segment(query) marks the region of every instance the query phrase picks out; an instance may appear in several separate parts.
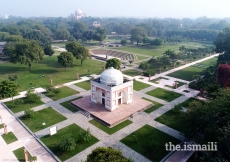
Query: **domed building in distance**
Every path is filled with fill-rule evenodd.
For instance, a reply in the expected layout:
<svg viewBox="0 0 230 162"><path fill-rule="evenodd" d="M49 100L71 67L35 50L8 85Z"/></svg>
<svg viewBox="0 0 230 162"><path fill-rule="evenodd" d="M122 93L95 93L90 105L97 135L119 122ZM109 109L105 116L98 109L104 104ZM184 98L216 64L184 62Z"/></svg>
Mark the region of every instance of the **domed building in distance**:
<svg viewBox="0 0 230 162"><path fill-rule="evenodd" d="M73 12L69 17L69 18L76 19L80 19L86 17L86 14L84 13L79 9L77 9L74 14Z"/></svg>
<svg viewBox="0 0 230 162"><path fill-rule="evenodd" d="M122 72L111 67L101 73L100 77L91 80L91 86L90 95L76 100L71 102L72 105L81 110L83 114L89 117L92 117L102 123L108 126L113 126L123 121L132 116L139 111L146 109L152 106L152 102L150 102L134 96L133 84L133 80L131 80L124 78Z"/></svg>

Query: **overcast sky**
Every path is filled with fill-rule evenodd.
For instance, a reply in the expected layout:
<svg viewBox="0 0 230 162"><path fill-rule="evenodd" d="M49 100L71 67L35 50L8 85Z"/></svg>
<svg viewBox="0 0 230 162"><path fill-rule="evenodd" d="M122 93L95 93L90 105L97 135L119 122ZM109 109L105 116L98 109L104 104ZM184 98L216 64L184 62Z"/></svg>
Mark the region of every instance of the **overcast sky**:
<svg viewBox="0 0 230 162"><path fill-rule="evenodd" d="M209 18L221 18L230 17L230 0L0 0L0 15L2 18L5 14L10 15L28 17L36 16L37 17L41 16L50 17L66 17L75 11L75 10L80 9L89 16L96 17L152 17L163 18L167 17L178 18L195 18L205 16Z"/></svg>

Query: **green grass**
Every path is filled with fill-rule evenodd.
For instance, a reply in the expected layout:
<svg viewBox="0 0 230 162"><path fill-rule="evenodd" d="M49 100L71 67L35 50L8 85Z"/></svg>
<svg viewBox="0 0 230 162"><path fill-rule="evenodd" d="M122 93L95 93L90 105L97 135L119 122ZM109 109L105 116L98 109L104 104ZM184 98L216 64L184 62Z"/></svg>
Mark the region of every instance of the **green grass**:
<svg viewBox="0 0 230 162"><path fill-rule="evenodd" d="M149 81L152 82L156 84L160 83L158 81L158 80L163 79L168 80L168 78L161 77L157 77L159 78L156 78Z"/></svg>
<svg viewBox="0 0 230 162"><path fill-rule="evenodd" d="M186 84L186 83L178 81L174 81L178 83L177 86L177 88L185 84ZM166 87L173 88L173 90L175 86L171 85L165 85ZM173 84L174 84L174 83L173 82Z"/></svg>
<svg viewBox="0 0 230 162"><path fill-rule="evenodd" d="M78 60L74 59L74 62L72 66L67 68L66 72L65 69L59 64L57 60L57 56L53 56L49 57L45 56L43 60L38 62L38 63L33 62L32 65L32 70L30 73L29 70L28 65L20 64L14 64L6 62L0 64L0 82L3 80L8 79L8 75L17 75L18 77L17 83L20 85L20 91L26 90L30 88L30 83L32 83L33 87L37 88L38 87L44 87L50 83L50 79L52 79L54 85L58 85L62 84L76 80L76 74L79 73L79 76L83 76L88 75L88 71L89 69L92 74L97 73L101 73L102 71L102 63L98 61L92 59L88 59L84 61L82 66L80 66L80 60ZM44 77L40 78L41 75L44 75Z"/></svg>
<svg viewBox="0 0 230 162"><path fill-rule="evenodd" d="M215 57L210 59L197 64L195 65L202 65L209 66L216 65L218 57Z"/></svg>
<svg viewBox="0 0 230 162"><path fill-rule="evenodd" d="M184 80L188 81L192 81L194 79L193 76L199 74L203 71L203 69L196 67L189 67L185 68L181 70L168 74L168 76Z"/></svg>
<svg viewBox="0 0 230 162"><path fill-rule="evenodd" d="M153 96L157 98L159 98L168 102L170 102L181 96L182 95L171 91L169 91L161 88L157 88L153 90L146 93L147 94Z"/></svg>
<svg viewBox="0 0 230 162"><path fill-rule="evenodd" d="M0 129L4 128L3 124L0 124Z"/></svg>
<svg viewBox="0 0 230 162"><path fill-rule="evenodd" d="M144 89L151 86L151 85L146 84L135 80L133 80L133 89L137 91Z"/></svg>
<svg viewBox="0 0 230 162"><path fill-rule="evenodd" d="M90 90L91 89L91 85L90 80L82 82L81 82L74 84L77 86L82 88L86 90Z"/></svg>
<svg viewBox="0 0 230 162"><path fill-rule="evenodd" d="M24 149L26 148L23 147L19 148L13 151L14 155L15 155L19 162L25 162L24 151ZM30 153L27 151L28 153L28 158L30 159L32 157Z"/></svg>
<svg viewBox="0 0 230 162"><path fill-rule="evenodd" d="M171 136L168 135L148 125L146 125L129 135L120 141L137 152L154 162L158 162L165 156L170 152L166 151L165 144L171 142L174 144L178 144L181 142L180 141ZM156 151L157 155L153 153Z"/></svg>
<svg viewBox="0 0 230 162"><path fill-rule="evenodd" d="M73 99L59 104L61 105L72 112L76 112L79 110L77 109L70 104L72 101L82 98L81 95L80 97Z"/></svg>
<svg viewBox="0 0 230 162"><path fill-rule="evenodd" d="M91 135L91 141L87 143L81 142L77 142L76 146L77 145L75 150L71 151L62 151L59 147L59 143L62 136L68 134L72 134L72 137L77 138L78 138L78 133L84 130L75 124L72 124L62 129L58 130L57 134L50 136L48 135L41 138L40 139L60 160L64 161L70 158L80 152L84 150L99 141L98 140L98 139Z"/></svg>
<svg viewBox="0 0 230 162"><path fill-rule="evenodd" d="M37 101L36 103L32 103L30 102L25 98L21 98L24 102L23 104L17 103L14 102L17 100L5 102L4 104L14 113L20 112L26 110L26 109L31 108L44 104L42 101Z"/></svg>
<svg viewBox="0 0 230 162"><path fill-rule="evenodd" d="M7 144L13 143L14 142L18 140L15 135L11 132L8 132L8 134L3 134L2 137Z"/></svg>
<svg viewBox="0 0 230 162"><path fill-rule="evenodd" d="M183 106L184 108L188 107L189 103L193 101L200 101L200 100L192 98L189 98L189 99L182 103L180 103L177 107L179 108L174 108L157 118L155 120L174 129L179 131L183 133L186 131L187 127L184 126L184 122L186 117L186 112L185 114L182 110L181 112Z"/></svg>
<svg viewBox="0 0 230 162"><path fill-rule="evenodd" d="M34 117L32 118L25 118L24 116L20 117L20 119L32 132L36 132L43 129L58 123L65 120L67 118L65 117L56 111L49 107L36 112ZM45 123L45 126L42 125L42 123Z"/></svg>
<svg viewBox="0 0 230 162"><path fill-rule="evenodd" d="M148 114L161 107L162 106L164 105L162 104L161 104L155 101L153 101L143 97L142 99L152 102L154 105L151 107L143 111L147 113L148 113Z"/></svg>
<svg viewBox="0 0 230 162"><path fill-rule="evenodd" d="M140 60L147 59L148 57L137 55L136 55L139 61Z"/></svg>
<svg viewBox="0 0 230 162"><path fill-rule="evenodd" d="M128 120L126 120L119 124L111 128L108 127L95 120L93 120L89 121L89 122L100 129L108 134L110 134L110 135L116 132L132 123L132 121Z"/></svg>
<svg viewBox="0 0 230 162"><path fill-rule="evenodd" d="M70 88L65 86L66 87L61 87L60 90L61 88L61 92L58 94L57 95L53 93L47 92L43 92L44 95L45 93L45 95L53 100L57 100L63 98L74 95L79 93L79 92L74 90Z"/></svg>
<svg viewBox="0 0 230 162"><path fill-rule="evenodd" d="M133 77L141 74L141 72L140 71L132 70L133 69L129 70L122 71L123 74L128 75Z"/></svg>

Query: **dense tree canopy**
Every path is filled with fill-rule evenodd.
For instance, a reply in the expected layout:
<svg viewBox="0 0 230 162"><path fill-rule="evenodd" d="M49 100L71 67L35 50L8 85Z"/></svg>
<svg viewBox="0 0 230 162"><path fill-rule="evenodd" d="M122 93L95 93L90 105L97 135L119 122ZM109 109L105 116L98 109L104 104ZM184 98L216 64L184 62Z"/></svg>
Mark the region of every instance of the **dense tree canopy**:
<svg viewBox="0 0 230 162"><path fill-rule="evenodd" d="M86 162L129 162L131 161L122 156L122 152L120 150L116 150L112 148L108 147L107 148L101 147L99 147L95 149L87 156L87 158Z"/></svg>
<svg viewBox="0 0 230 162"><path fill-rule="evenodd" d="M120 67L121 63L119 59L115 58L110 58L112 59L108 59L106 62L105 68L108 69L110 67L114 67L112 68L116 69L120 70Z"/></svg>
<svg viewBox="0 0 230 162"><path fill-rule="evenodd" d="M17 42L7 43L7 44L4 50L7 55L9 56L10 60L10 62L14 63L18 63L25 64L29 66L29 70L31 70L31 63L35 61L39 61L43 59L44 54L43 50L41 46L39 46L37 42L33 40L28 40L24 39L21 41Z"/></svg>
<svg viewBox="0 0 230 162"><path fill-rule="evenodd" d="M73 54L70 52L62 52L58 57L58 63L60 63L64 68L65 66L65 70L66 72L66 67L69 66L71 66L73 63Z"/></svg>
<svg viewBox="0 0 230 162"><path fill-rule="evenodd" d="M76 56L76 59L80 59L81 61L81 66L83 62L83 61L87 59L87 57L91 57L91 56L88 49L83 46L80 44L76 42L69 42L67 43L66 44L66 49L67 51L72 53L75 58Z"/></svg>
<svg viewBox="0 0 230 162"><path fill-rule="evenodd" d="M18 95L18 91L19 85L12 81L7 80L3 80L0 84L0 98L3 98L12 97L13 100L13 96L14 96Z"/></svg>
<svg viewBox="0 0 230 162"><path fill-rule="evenodd" d="M145 29L142 27L139 26L134 28L131 30L131 41L135 42L134 41L138 44L137 45L143 40L143 38L147 35Z"/></svg>

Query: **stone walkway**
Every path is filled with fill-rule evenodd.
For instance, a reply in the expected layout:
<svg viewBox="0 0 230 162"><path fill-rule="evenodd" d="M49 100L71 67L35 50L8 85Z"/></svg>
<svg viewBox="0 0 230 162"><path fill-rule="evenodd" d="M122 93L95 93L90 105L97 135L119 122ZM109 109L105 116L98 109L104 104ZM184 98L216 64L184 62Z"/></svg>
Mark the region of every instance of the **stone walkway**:
<svg viewBox="0 0 230 162"><path fill-rule="evenodd" d="M44 104L33 108L36 112L37 111L50 107L65 116L68 119L54 125L57 126L58 130L74 123L84 129L90 128L91 134L100 140L100 141L67 160L67 162L77 162L82 160L84 161L89 153L95 148L99 146L109 146L122 151L124 156L138 162L149 162L151 161L120 142L120 140L142 127L147 124L182 141L185 139L180 132L153 120L162 115L173 108L176 104L181 103L192 97L197 95L198 91L187 88L185 85L177 88L178 89L173 89L166 87L161 83L157 84L149 82L147 77L143 80L138 76L134 77L126 76L129 78L134 78L139 81L150 85L151 86L140 91L134 91L134 95L140 98L144 97L163 104L163 106L148 114L144 112L138 112L130 119L133 123L113 134L109 135L88 122L93 118L88 118L79 112L73 113L59 104L61 103L76 98L79 96L86 96L90 94L90 91L87 91L75 85L76 83L88 80L90 79L87 77L83 77L79 80L63 84L62 86L67 86L81 93L79 94L67 97L56 101L54 101L43 94L41 94ZM50 162L55 160L47 150L39 143L38 143L36 137L32 135L18 122L16 118L12 115L0 104L0 115L4 116L3 120L8 126L8 130L13 132L19 140L18 141L8 145L0 137L0 161L17 161L12 151L23 146L34 156L38 156L38 161L45 161ZM161 99L145 94L145 93L158 87L182 94L182 96L170 102L167 102ZM202 61L199 60L168 71L152 77L150 78L153 79L159 77L164 77L169 79L169 82L180 81L186 83L190 82L166 76L164 76L170 73L187 67ZM191 152L186 153L186 155L183 155L179 152L175 152L167 161L177 160L179 159L188 158ZM49 127L34 133L39 138L49 134ZM21 92L20 95L15 97L16 98L24 97L26 92ZM44 92L43 88L36 88L37 93ZM23 111L15 114L16 117L23 115ZM12 99L3 99L5 100L0 100L0 102L6 102ZM201 60L204 61L213 57L214 55ZM182 91L186 89L190 91L188 94ZM0 129L0 134L3 134L3 129ZM126 69L132 69L136 67L130 67Z"/></svg>

